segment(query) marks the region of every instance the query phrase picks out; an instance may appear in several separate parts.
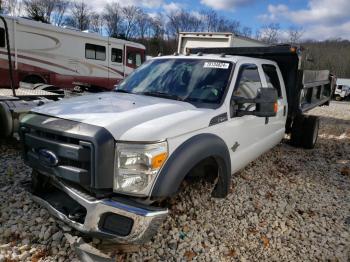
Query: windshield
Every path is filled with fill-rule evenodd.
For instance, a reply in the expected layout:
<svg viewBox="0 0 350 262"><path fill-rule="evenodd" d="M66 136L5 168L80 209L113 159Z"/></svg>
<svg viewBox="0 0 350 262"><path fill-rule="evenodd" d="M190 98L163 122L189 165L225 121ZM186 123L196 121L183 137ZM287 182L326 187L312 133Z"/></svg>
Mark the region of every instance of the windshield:
<svg viewBox="0 0 350 262"><path fill-rule="evenodd" d="M196 104L220 104L228 84L233 65L231 62L200 59L182 59L160 59L152 60L142 66L126 79L118 86L116 91L155 96L195 103Z"/></svg>

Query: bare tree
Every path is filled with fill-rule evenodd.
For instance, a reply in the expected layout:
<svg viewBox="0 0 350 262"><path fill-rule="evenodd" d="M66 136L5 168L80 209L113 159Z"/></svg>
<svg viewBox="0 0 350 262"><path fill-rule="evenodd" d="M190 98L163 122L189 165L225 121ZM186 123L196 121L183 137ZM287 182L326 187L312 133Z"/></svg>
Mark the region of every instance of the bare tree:
<svg viewBox="0 0 350 262"><path fill-rule="evenodd" d="M216 31L221 32L231 32L238 35L239 33L240 35L240 22L236 20L229 20L225 18L221 17L218 22L218 26Z"/></svg>
<svg viewBox="0 0 350 262"><path fill-rule="evenodd" d="M301 28L294 27L290 27L287 32L288 34L288 42L291 44L297 44L299 43L302 36L304 32L303 31Z"/></svg>
<svg viewBox="0 0 350 262"><path fill-rule="evenodd" d="M20 0L1 0L2 2L2 10L0 13L5 13L12 16L18 16L22 14L23 4L24 3Z"/></svg>
<svg viewBox="0 0 350 262"><path fill-rule="evenodd" d="M149 15L142 10L141 10L138 15L136 19L137 21L137 25L139 36L142 40L146 38L145 37L147 30L149 30L151 26L151 19Z"/></svg>
<svg viewBox="0 0 350 262"><path fill-rule="evenodd" d="M81 2L74 2L71 9L71 16L67 18L66 23L68 25L75 27L81 31L89 29L90 21L90 17L91 13L90 8L84 1L79 1Z"/></svg>
<svg viewBox="0 0 350 262"><path fill-rule="evenodd" d="M251 37L252 35L252 29L250 27L244 26L241 31L240 34L245 37Z"/></svg>
<svg viewBox="0 0 350 262"><path fill-rule="evenodd" d="M158 13L156 17L152 18L151 19L150 24L150 28L148 37L151 38L151 34L153 33L153 38L156 39L164 39L165 29L165 18L162 13Z"/></svg>
<svg viewBox="0 0 350 262"><path fill-rule="evenodd" d="M139 15L141 11L142 10L138 7L134 6L127 6L122 8L123 15L124 19L124 26L125 24L124 35L126 39L128 39L132 38L134 35L137 24L137 18Z"/></svg>
<svg viewBox="0 0 350 262"><path fill-rule="evenodd" d="M103 12L103 18L105 22L106 26L106 30L109 36L114 36L116 37L121 33L123 25L123 15L122 10L119 4L115 2L114 2L110 4L106 4L106 5Z"/></svg>
<svg viewBox="0 0 350 262"><path fill-rule="evenodd" d="M93 12L90 16L90 28L92 31L97 33L102 34L103 32L104 21L101 15L95 12Z"/></svg>
<svg viewBox="0 0 350 262"><path fill-rule="evenodd" d="M55 7L54 11L52 15L52 23L58 26L60 26L62 25L64 21L64 17L71 4L70 0L55 0Z"/></svg>
<svg viewBox="0 0 350 262"><path fill-rule="evenodd" d="M204 31L210 32L214 32L217 30L219 18L217 12L212 9L205 9L201 11L200 10L201 22L201 30Z"/></svg>
<svg viewBox="0 0 350 262"><path fill-rule="evenodd" d="M274 44L279 42L280 27L279 24L275 23L270 23L272 24L265 25L261 28L260 33L260 40L269 44Z"/></svg>
<svg viewBox="0 0 350 262"><path fill-rule="evenodd" d="M55 7L55 1L47 0L23 0L25 12L27 13L27 16L37 21L45 22L46 23L50 23L51 17L51 15Z"/></svg>
<svg viewBox="0 0 350 262"><path fill-rule="evenodd" d="M194 15L182 9L177 11L171 12L168 16L169 22L168 20L167 27L168 35L176 38L177 37L179 32L184 31L199 31L201 23L200 19Z"/></svg>

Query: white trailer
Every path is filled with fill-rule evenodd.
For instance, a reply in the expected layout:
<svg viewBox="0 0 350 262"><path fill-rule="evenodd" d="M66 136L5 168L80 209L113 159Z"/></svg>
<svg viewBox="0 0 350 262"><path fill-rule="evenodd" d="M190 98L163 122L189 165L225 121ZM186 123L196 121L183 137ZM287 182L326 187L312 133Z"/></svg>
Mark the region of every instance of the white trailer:
<svg viewBox="0 0 350 262"><path fill-rule="evenodd" d="M5 26L4 21L7 23L10 47L13 64L13 75L15 87L18 87L20 82L35 83L44 83L54 85L61 88L70 89L79 86L96 87L102 89L112 89L114 85L128 75L145 60L145 47L140 44L120 39L102 36L95 33L88 33L66 28L59 27L27 19L7 16L3 16L4 20L0 21L0 88L5 88L10 86L7 48L5 38Z"/></svg>
<svg viewBox="0 0 350 262"><path fill-rule="evenodd" d="M188 50L186 49L188 48L225 47L263 47L268 45L260 41L249 38L248 37L238 36L232 33L226 32L179 32L178 49L178 54L186 54Z"/></svg>

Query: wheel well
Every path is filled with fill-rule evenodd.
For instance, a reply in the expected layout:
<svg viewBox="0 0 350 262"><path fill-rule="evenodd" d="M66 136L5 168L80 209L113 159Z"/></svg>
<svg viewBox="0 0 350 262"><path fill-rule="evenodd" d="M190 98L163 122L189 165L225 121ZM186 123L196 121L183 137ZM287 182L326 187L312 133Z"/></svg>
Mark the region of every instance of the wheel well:
<svg viewBox="0 0 350 262"><path fill-rule="evenodd" d="M188 173L185 178L192 177L199 177L208 176L212 177L214 174L216 178L218 174L218 164L214 157L209 157L204 159L195 165Z"/></svg>
<svg viewBox="0 0 350 262"><path fill-rule="evenodd" d="M40 75L30 74L32 75L28 75L24 77L22 81L28 83L32 84L41 83L46 83L46 80L42 77Z"/></svg>

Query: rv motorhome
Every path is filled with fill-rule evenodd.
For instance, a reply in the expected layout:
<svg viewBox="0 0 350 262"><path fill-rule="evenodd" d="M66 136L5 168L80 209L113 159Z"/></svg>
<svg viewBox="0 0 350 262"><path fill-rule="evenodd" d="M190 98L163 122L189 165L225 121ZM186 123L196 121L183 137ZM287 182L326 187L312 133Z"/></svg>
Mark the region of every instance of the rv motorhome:
<svg viewBox="0 0 350 262"><path fill-rule="evenodd" d="M120 39L102 36L97 34L84 32L55 26L22 18L3 16L7 24L13 64L13 75L15 87L18 87L20 82L25 82L34 84L39 83L51 84L60 88L71 89L77 86L95 87L107 90L112 89L114 85L128 75L144 61L145 53L145 48L143 45ZM5 38L5 26L3 21L0 21L0 88L8 88L10 85L7 50Z"/></svg>
<svg viewBox="0 0 350 262"><path fill-rule="evenodd" d="M178 38L178 54L185 54L189 52L189 48L202 48L207 47L207 48L220 46L221 47L265 47L269 45L260 41L246 37L236 35L232 33L228 32L180 32Z"/></svg>

